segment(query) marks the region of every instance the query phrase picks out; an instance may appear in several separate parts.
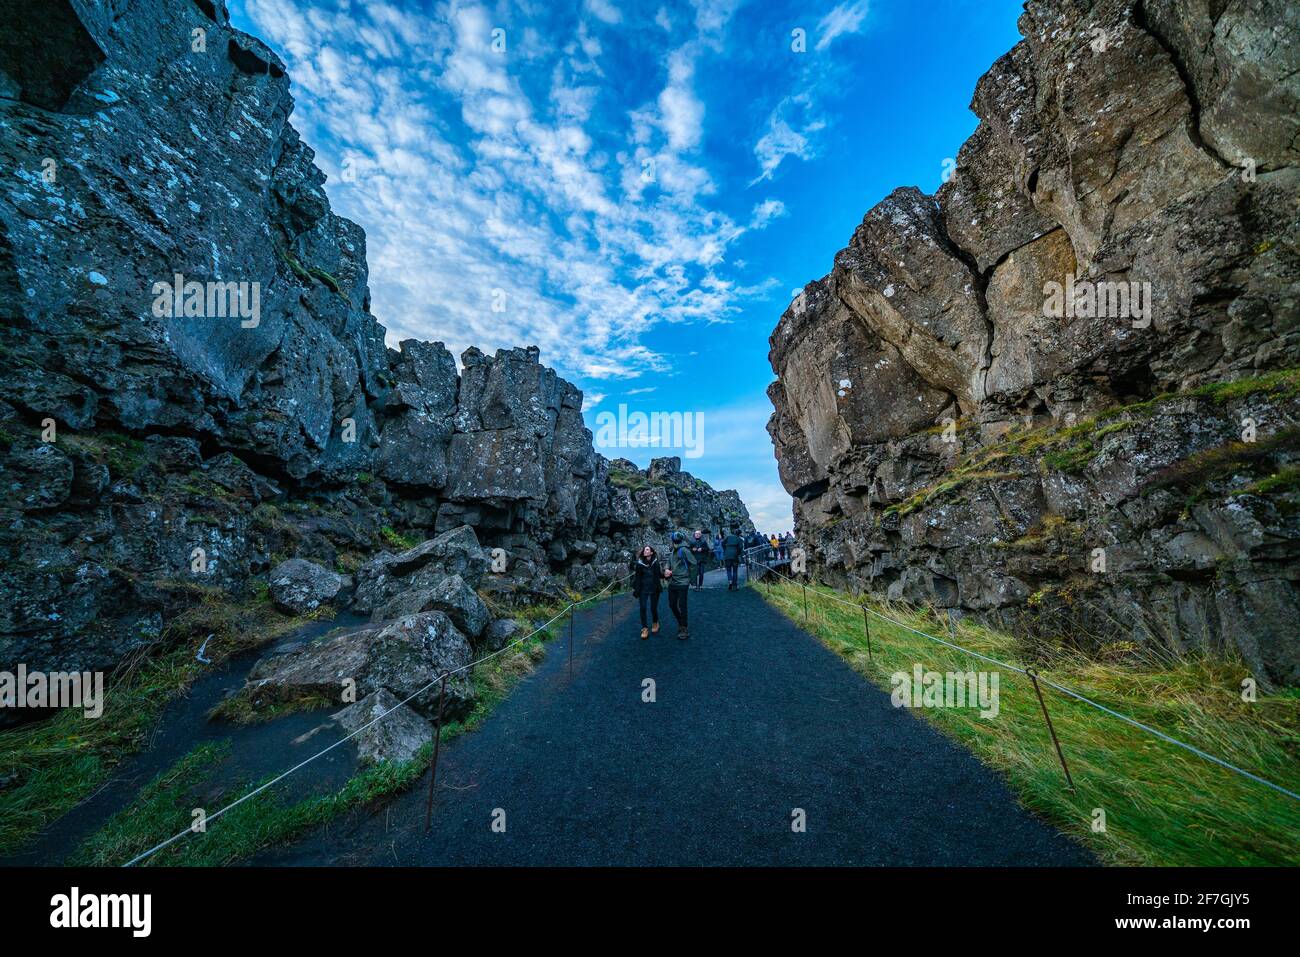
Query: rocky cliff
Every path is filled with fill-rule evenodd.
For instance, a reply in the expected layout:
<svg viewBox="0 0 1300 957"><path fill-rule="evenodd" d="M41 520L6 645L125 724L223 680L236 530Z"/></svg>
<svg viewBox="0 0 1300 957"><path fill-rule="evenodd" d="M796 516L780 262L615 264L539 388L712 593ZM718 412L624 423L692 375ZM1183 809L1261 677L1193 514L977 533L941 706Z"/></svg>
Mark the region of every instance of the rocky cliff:
<svg viewBox="0 0 1300 957"><path fill-rule="evenodd" d="M135 649L168 641L168 620L195 601L254 599L271 570L296 557L269 583L279 605L290 612L355 595L356 609L384 620L399 611L383 583L435 566L443 577L411 584L446 589L451 572L429 558L467 527L485 566L461 577L491 600L525 602L608 579L642 538L658 539L673 521L711 526L748 517L735 493L716 493L663 459L648 474L596 454L581 415L582 393L541 363L536 348L463 353L460 368L441 343L406 341L393 351L370 308L363 231L331 212L312 153L288 122L293 103L283 62L261 42L231 27L222 0L134 0L130 4L48 0L37 14L22 4L0 2L0 165L10 172L0 190L0 358L0 667L97 669L112 666ZM414 595L410 612L430 606L428 595Z"/></svg>
<svg viewBox="0 0 1300 957"><path fill-rule="evenodd" d="M798 531L819 574L837 584L977 615L1040 637L1095 645L1125 640L1175 649L1233 648L1264 682L1300 684L1300 561L1300 246L1300 8L1280 0L1029 0L1019 23L1023 39L978 82L971 107L980 121L937 196L899 188L869 211L827 276L809 284L785 312L771 337L773 415L769 424L783 483L794 496Z"/></svg>

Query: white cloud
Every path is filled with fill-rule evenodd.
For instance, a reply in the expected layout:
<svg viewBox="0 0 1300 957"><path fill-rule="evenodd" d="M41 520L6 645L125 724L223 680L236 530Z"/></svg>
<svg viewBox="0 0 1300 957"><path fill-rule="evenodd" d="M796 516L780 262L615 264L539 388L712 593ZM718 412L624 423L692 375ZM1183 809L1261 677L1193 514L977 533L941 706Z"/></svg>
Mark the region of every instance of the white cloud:
<svg viewBox="0 0 1300 957"><path fill-rule="evenodd" d="M768 198L755 206L752 211L750 225L751 229L763 229L772 221L786 214L787 210L783 202L774 198Z"/></svg>
<svg viewBox="0 0 1300 957"><path fill-rule="evenodd" d="M766 127L754 146L754 153L759 165L759 173L750 181L750 186L772 178L783 162L790 156L807 161L816 158L820 147L818 134L829 125L825 113L818 105L819 101L833 93L843 72L843 66L837 66L829 56L806 55L800 58L803 64L792 87L795 91L782 98L769 115ZM868 0L846 0L830 10L818 23L815 53L826 51L836 39L862 32L869 10Z"/></svg>
<svg viewBox="0 0 1300 957"><path fill-rule="evenodd" d="M585 5L586 9L604 23L613 24L621 22L622 18L621 12L608 0L586 0Z"/></svg>
<svg viewBox="0 0 1300 957"><path fill-rule="evenodd" d="M659 96L660 124L668 140L669 147L675 151L688 150L698 145L701 137L704 111L703 103L695 96L692 87L694 66L691 55L686 49L679 49L670 55L668 69L668 83Z"/></svg>
<svg viewBox="0 0 1300 957"><path fill-rule="evenodd" d="M784 160L791 156L805 160L812 159L817 152L811 136L826 127L826 121L818 115L812 114L812 97L805 93L788 97L780 102L769 117L767 130L755 145L754 151L760 165L760 172L749 185L771 178Z"/></svg>
<svg viewBox="0 0 1300 957"><path fill-rule="evenodd" d="M820 51L826 48L838 37L859 32L868 13L868 0L851 0L835 7L824 16L818 25L819 38L814 49Z"/></svg>
<svg viewBox="0 0 1300 957"><path fill-rule="evenodd" d="M644 343L646 333L660 323L724 321L764 288L735 282L725 261L729 248L746 230L708 202L717 190L708 170L693 157L703 140L705 109L693 86L700 40L689 38L667 58L661 92L638 112L617 109L621 92L603 77L600 42L583 25L561 50L513 22L507 9L451 0L428 20L380 3L322 0L308 9L290 0L246 0L245 9L260 34L287 55L299 105L294 119L329 178L327 190L336 210L366 227L373 311L394 343L404 338L442 339L455 354L472 344L487 350L530 342L565 373L602 381L664 370L669 361ZM703 4L711 30L725 28L725 4ZM492 30L506 29L506 52L492 50ZM544 77L540 90L526 90L520 79ZM342 178L345 157L355 182ZM614 10L593 6L594 17Z"/></svg>
<svg viewBox="0 0 1300 957"><path fill-rule="evenodd" d="M791 531L793 527L792 499L776 479L765 481L741 476L725 487L735 488L748 510L756 528L763 533Z"/></svg>

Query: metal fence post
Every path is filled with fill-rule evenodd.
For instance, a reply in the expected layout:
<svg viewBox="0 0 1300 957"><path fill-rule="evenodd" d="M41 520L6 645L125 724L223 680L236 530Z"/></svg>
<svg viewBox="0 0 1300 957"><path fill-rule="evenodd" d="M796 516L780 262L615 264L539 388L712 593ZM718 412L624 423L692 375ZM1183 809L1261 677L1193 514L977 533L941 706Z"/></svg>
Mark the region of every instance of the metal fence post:
<svg viewBox="0 0 1300 957"><path fill-rule="evenodd" d="M444 671L441 678L438 706L435 723L435 746L431 761L431 774L426 811L426 833L431 830L431 821L438 760L440 748L441 726L444 706L446 685L448 674Z"/></svg>
<svg viewBox="0 0 1300 957"><path fill-rule="evenodd" d="M869 621L869 615L867 607L864 604L862 607L865 633L869 661L872 661L872 650Z"/></svg>
<svg viewBox="0 0 1300 957"><path fill-rule="evenodd" d="M568 659L568 668L569 676L572 676L573 647L574 629L574 618L575 606L570 602L569 611Z"/></svg>
<svg viewBox="0 0 1300 957"><path fill-rule="evenodd" d="M1067 781L1068 788L1071 792L1075 791L1071 775L1049 714L1038 682L1036 673L1028 667L1025 672L1030 678L1037 696L1054 746Z"/></svg>
<svg viewBox="0 0 1300 957"><path fill-rule="evenodd" d="M802 584L803 596L803 603L804 607L805 621L808 621L808 609L807 584Z"/></svg>

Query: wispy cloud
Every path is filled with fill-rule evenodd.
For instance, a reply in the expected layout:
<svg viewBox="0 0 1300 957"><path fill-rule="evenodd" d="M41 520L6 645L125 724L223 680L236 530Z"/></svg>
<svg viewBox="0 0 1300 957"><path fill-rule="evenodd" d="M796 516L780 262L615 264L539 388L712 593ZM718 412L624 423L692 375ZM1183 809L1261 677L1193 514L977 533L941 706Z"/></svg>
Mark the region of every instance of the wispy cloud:
<svg viewBox="0 0 1300 957"><path fill-rule="evenodd" d="M750 229L764 229L770 222L786 214L785 204L776 198L768 198L755 206L751 214Z"/></svg>
<svg viewBox="0 0 1300 957"><path fill-rule="evenodd" d="M461 0L448 0L432 16L416 15L397 3L322 0L309 8L290 0L245 0L244 8L259 31L289 59L305 137L316 149L335 208L367 228L373 308L394 341L409 337L443 339L453 351L534 343L567 374L596 381L630 377L667 368L667 359L645 343L648 332L660 324L725 320L761 288L737 281L726 261L729 249L746 231L712 202L717 186L699 154L707 112L695 87L696 57L723 32L735 4L698 3L695 30L662 59L659 86L638 108L626 110L625 93L606 82L602 33L628 17L612 0L588 0L579 11L533 11L552 18L536 26L521 13Z"/></svg>
<svg viewBox="0 0 1300 957"><path fill-rule="evenodd" d="M852 0L836 6L823 17L818 25L818 38L815 49L819 51L824 50L838 37L859 32L868 13L868 0Z"/></svg>
<svg viewBox="0 0 1300 957"><path fill-rule="evenodd" d="M749 185L771 179L785 160L792 157L806 161L815 158L820 147L820 134L831 122L820 103L835 87L840 72L826 52L838 38L859 33L863 28L869 9L867 0L849 0L832 8L819 21L815 31L817 38L813 50L790 54L801 58L802 66L796 73L792 92L782 98L770 112L765 129L754 144L754 154L760 169Z"/></svg>

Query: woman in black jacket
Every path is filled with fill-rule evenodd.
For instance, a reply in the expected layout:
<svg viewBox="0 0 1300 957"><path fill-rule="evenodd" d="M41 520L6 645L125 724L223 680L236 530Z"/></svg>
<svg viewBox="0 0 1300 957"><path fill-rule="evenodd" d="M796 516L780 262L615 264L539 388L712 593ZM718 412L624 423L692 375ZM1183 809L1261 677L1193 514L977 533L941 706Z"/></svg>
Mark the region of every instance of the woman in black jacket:
<svg viewBox="0 0 1300 957"><path fill-rule="evenodd" d="M663 570L654 548L646 544L641 550L639 554L630 564L632 576L632 590L639 602L642 628L640 637L643 641L648 638L652 630L656 634L659 630L658 605L662 587Z"/></svg>

